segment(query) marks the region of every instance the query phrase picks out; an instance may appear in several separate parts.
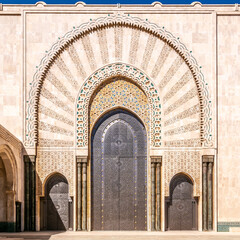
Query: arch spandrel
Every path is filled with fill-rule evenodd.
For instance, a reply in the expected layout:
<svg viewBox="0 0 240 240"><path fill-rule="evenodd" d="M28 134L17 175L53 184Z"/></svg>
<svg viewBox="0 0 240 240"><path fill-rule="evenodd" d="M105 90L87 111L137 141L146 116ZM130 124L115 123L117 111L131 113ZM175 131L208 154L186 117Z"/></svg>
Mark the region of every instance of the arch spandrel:
<svg viewBox="0 0 240 240"><path fill-rule="evenodd" d="M125 15L111 15L87 23L69 32L57 41L42 60L34 77L28 103L26 121L26 146L33 146L39 141L41 146L60 146L73 147L75 134L73 118L75 107L72 99L76 99L79 87L90 90L99 82L95 81L98 76L91 74L106 65L112 66L117 62L124 62L132 64L146 74L153 82L163 101L162 106L162 122L163 142L161 146L180 147L184 146L193 147L212 146L211 125L211 106L209 102L209 95L204 78L195 59L182 43L169 32L162 28L145 20ZM117 74L122 75L129 74L127 69L119 68ZM87 76L92 76L93 80L89 85L85 85ZM187 89L188 82L184 81L187 77L192 85L192 89ZM94 48L92 42L93 38L97 39L98 47ZM191 105L184 101L188 92L187 99L191 101ZM112 44L107 36L107 34L112 34ZM182 109L182 111L172 113L171 110ZM165 120L166 111L171 114ZM173 87L179 85L184 82L183 87ZM129 78L134 78L135 70ZM164 128L168 131L167 137ZM193 134L194 138L188 139ZM182 140L181 134L185 134ZM141 39L145 40L140 44ZM100 52L95 52L96 48Z"/></svg>

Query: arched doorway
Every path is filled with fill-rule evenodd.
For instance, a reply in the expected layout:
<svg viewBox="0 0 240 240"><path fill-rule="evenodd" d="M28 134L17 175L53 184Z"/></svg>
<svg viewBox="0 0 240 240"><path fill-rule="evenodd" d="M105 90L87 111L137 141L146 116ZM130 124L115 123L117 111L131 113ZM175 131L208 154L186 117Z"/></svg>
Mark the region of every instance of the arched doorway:
<svg viewBox="0 0 240 240"><path fill-rule="evenodd" d="M42 230L68 230L69 228L69 222L70 224L69 218L70 214L69 213L70 206L69 195L69 190L68 183L66 179L66 178L59 174L54 174L54 175L50 177L46 183L45 190L45 198L42 205L43 223Z"/></svg>
<svg viewBox="0 0 240 240"><path fill-rule="evenodd" d="M91 148L92 157L91 162L92 198L91 208L92 212L92 230L146 230L147 225L146 218L147 213L146 209L147 197L147 137L144 125L132 114L126 111L120 110L114 110L104 115L95 126L92 133Z"/></svg>
<svg viewBox="0 0 240 240"><path fill-rule="evenodd" d="M7 204L6 187L7 180L6 177L6 173L5 169L4 164L1 157L0 158L0 197L1 195L0 202L0 231L4 231L7 227Z"/></svg>
<svg viewBox="0 0 240 240"><path fill-rule="evenodd" d="M16 230L18 231L21 224L18 220L19 220L19 216L18 214L21 213L17 211L17 216L16 217L15 198L15 191L17 192L16 184L17 174L16 167L16 163L14 155L10 148L6 145L0 145L0 231L8 232L12 232Z"/></svg>
<svg viewBox="0 0 240 240"><path fill-rule="evenodd" d="M193 184L190 178L183 174L178 174L172 178L170 185L170 198L166 200L166 208L167 212L166 217L166 230L197 230L197 202L195 198L194 200L193 193Z"/></svg>

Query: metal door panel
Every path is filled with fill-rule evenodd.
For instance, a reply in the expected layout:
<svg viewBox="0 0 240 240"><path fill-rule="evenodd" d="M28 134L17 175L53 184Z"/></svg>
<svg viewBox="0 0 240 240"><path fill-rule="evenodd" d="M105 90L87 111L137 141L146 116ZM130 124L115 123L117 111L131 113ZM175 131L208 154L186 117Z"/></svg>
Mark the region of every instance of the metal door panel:
<svg viewBox="0 0 240 240"><path fill-rule="evenodd" d="M193 185L190 179L184 175L181 174L173 178L170 185L170 200L167 206L168 216L167 220L167 224L168 230L192 230L196 229L197 220L196 219L197 205L195 200L192 195L193 195Z"/></svg>
<svg viewBox="0 0 240 240"><path fill-rule="evenodd" d="M68 184L66 180L62 177L58 175L54 176L48 181L47 186L46 201L47 199L47 229L50 230L67 230L69 226L69 209L68 202L69 204L68 195Z"/></svg>
<svg viewBox="0 0 240 240"><path fill-rule="evenodd" d="M95 132L93 132L92 145L92 230L146 230L146 225L145 221L146 217L146 157L147 151L146 134L145 129L142 124L132 115L124 111L114 111L97 124Z"/></svg>

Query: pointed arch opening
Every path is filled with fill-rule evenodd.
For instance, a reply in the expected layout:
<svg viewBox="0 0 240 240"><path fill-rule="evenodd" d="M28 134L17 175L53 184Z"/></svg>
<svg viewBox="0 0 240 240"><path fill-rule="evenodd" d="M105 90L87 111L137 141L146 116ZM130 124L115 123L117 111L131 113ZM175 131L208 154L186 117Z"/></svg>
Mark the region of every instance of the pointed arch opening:
<svg viewBox="0 0 240 240"><path fill-rule="evenodd" d="M41 230L53 230L64 231L72 229L72 200L69 195L69 185L67 179L62 174L58 173L54 173L49 176L45 182L44 190L45 196L41 200L41 212L40 216L41 220Z"/></svg>
<svg viewBox="0 0 240 240"><path fill-rule="evenodd" d="M166 230L197 230L197 198L194 198L193 193L193 183L192 179L187 174L183 173L178 173L171 179L170 186L170 194L169 198L166 198Z"/></svg>

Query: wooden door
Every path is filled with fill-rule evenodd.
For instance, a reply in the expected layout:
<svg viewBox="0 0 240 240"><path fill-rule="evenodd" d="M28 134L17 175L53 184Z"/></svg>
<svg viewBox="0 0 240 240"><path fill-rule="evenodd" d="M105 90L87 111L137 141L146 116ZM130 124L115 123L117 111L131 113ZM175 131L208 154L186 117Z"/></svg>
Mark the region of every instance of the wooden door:
<svg viewBox="0 0 240 240"><path fill-rule="evenodd" d="M193 185L191 180L186 176L182 174L179 174L172 179L170 186L170 197L167 201L166 206L167 204L167 222L166 226L167 230L197 230L197 201L193 197Z"/></svg>
<svg viewBox="0 0 240 240"><path fill-rule="evenodd" d="M95 129L92 140L92 230L146 230L146 196L147 192L146 185L146 163L147 151L146 132L144 127L140 121L132 115L124 111L114 111L102 119Z"/></svg>

